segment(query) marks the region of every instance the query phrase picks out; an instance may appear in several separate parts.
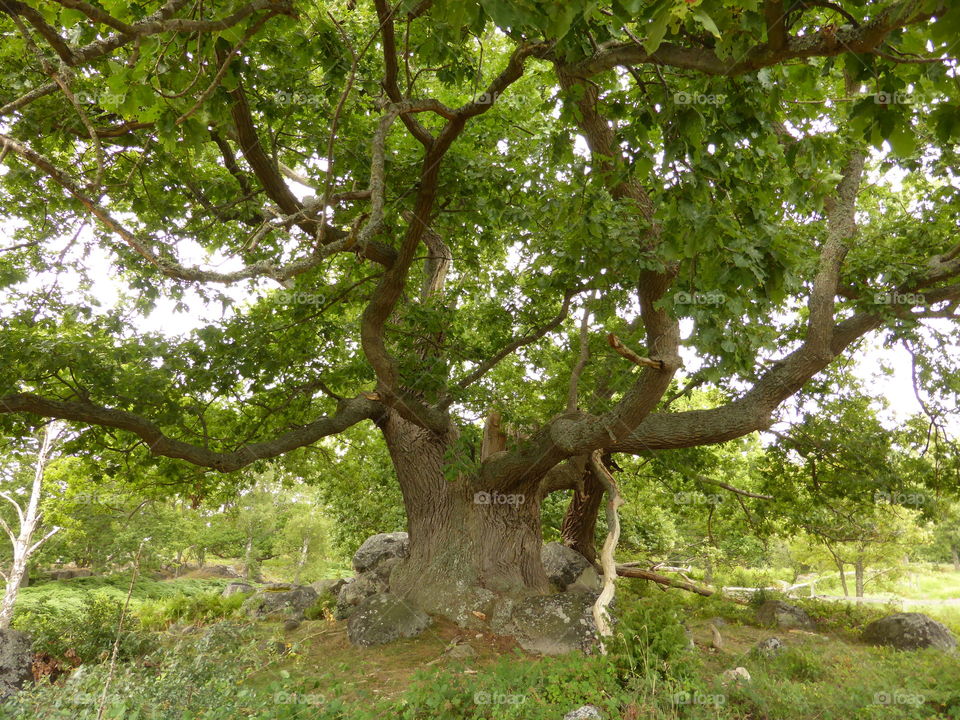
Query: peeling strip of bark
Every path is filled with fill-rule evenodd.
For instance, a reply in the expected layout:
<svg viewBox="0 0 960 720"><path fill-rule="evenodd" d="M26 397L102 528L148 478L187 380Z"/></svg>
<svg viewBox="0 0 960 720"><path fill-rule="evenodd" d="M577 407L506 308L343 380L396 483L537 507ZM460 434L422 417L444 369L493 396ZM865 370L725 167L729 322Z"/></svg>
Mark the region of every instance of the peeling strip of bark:
<svg viewBox="0 0 960 720"><path fill-rule="evenodd" d="M609 637L613 635L608 608L614 597L617 569L614 555L620 533L618 509L624 502L620 495L614 478L604 466L601 460L601 451L595 451L591 456L591 467L600 483L605 487L608 497L606 512L608 534L601 552L601 563L604 581L602 590L593 607L593 615L598 633L601 637ZM606 651L601 640L601 652L606 655Z"/></svg>

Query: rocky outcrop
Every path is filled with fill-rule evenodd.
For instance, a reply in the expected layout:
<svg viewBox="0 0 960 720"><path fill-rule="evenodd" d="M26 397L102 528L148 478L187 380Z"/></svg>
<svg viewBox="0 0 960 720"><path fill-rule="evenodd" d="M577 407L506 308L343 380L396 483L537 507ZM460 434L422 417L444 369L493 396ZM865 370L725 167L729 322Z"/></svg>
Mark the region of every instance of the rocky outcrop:
<svg viewBox="0 0 960 720"><path fill-rule="evenodd" d="M335 618L342 619L348 618L362 601L374 595L387 592L390 587L390 577L394 568L408 556L409 544L407 533L402 532L376 534L366 539L353 556L352 562L357 576L343 581L336 588L336 601Z"/></svg>
<svg viewBox="0 0 960 720"><path fill-rule="evenodd" d="M815 626L810 617L803 609L780 600L770 600L763 603L757 610L757 620L765 626L792 629L813 630Z"/></svg>
<svg viewBox="0 0 960 720"><path fill-rule="evenodd" d="M313 605L318 599L316 591L308 586L300 586L276 584L261 589L243 603L242 608L251 618L259 619L283 620L288 619L303 620L305 610Z"/></svg>
<svg viewBox="0 0 960 720"><path fill-rule="evenodd" d="M561 655L577 651L591 652L597 644L596 628L592 614L593 596L581 593L565 593L543 596L535 596L519 601L503 600L495 609L490 625L493 632L514 637L523 649L545 655Z"/></svg>
<svg viewBox="0 0 960 720"><path fill-rule="evenodd" d="M390 593L381 593L366 598L358 605L350 616L347 625L348 638L352 644L362 646L373 646L385 644L401 638L413 637L423 632L431 623L429 616Z"/></svg>
<svg viewBox="0 0 960 720"><path fill-rule="evenodd" d="M89 568L62 568L50 571L49 575L50 579L55 581L86 577L91 577L93 573Z"/></svg>
<svg viewBox="0 0 960 720"><path fill-rule="evenodd" d="M339 590L334 614L337 619L347 619L355 609L362 601L371 596L388 591L388 584L379 579L373 572L348 579Z"/></svg>
<svg viewBox="0 0 960 720"><path fill-rule="evenodd" d="M244 582L231 582L225 586L221 594L224 597L229 597L236 594L246 594L255 592L254 586Z"/></svg>
<svg viewBox="0 0 960 720"><path fill-rule="evenodd" d="M313 582L310 586L317 592L318 596L329 594L336 598L340 590L349 580L345 578L339 578L337 579L324 579Z"/></svg>
<svg viewBox="0 0 960 720"><path fill-rule="evenodd" d="M541 551L541 559L548 578L553 586L560 592L589 592L598 593L601 588L601 580L593 566L588 560L575 550L557 542L553 542L545 544Z"/></svg>
<svg viewBox="0 0 960 720"><path fill-rule="evenodd" d="M355 553L352 560L354 569L359 575L373 570L385 560L393 558L402 559L408 557L409 547L409 541L407 532L395 532L391 533L380 533L367 538Z"/></svg>
<svg viewBox="0 0 960 720"><path fill-rule="evenodd" d="M893 647L902 650L913 650L925 648L934 648L950 651L956 648L957 640L946 626L921 613L897 613L873 622L866 626L862 635L863 641L873 645Z"/></svg>

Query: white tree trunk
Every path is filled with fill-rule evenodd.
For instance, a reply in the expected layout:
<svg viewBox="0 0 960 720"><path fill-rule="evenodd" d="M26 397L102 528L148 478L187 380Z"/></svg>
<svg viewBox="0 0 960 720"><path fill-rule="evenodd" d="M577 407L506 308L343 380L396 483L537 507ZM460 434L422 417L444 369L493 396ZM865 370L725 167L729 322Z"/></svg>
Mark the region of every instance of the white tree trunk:
<svg viewBox="0 0 960 720"><path fill-rule="evenodd" d="M35 465L34 477L26 510L8 492L0 492L0 496L12 504L16 510L19 522L19 532L15 533L1 518L0 521L13 545L13 558L9 572L4 575L6 586L2 604L0 604L0 629L8 628L12 619L14 605L30 558L43 543L60 529L55 526L37 542L31 545L33 536L42 521L42 515L39 511L39 506L45 469L54 443L61 430L54 422L45 428Z"/></svg>
<svg viewBox="0 0 960 720"><path fill-rule="evenodd" d="M248 583L251 579L252 571L253 538L252 534L247 537L245 549L244 569L245 579Z"/></svg>
<svg viewBox="0 0 960 720"><path fill-rule="evenodd" d="M601 563L603 570L603 587L593 606L593 617L600 637L611 637L613 633L608 608L614 597L616 573L615 551L619 540L620 528L618 509L624 502L613 478L603 465L600 451L595 451L591 456L591 466L597 478L606 489L608 499L606 511L608 534L601 552ZM600 653L607 654L601 638Z"/></svg>
<svg viewBox="0 0 960 720"><path fill-rule="evenodd" d="M309 539L305 537L302 544L296 566L295 574L293 582L295 585L298 584L302 570L306 563L309 547Z"/></svg>

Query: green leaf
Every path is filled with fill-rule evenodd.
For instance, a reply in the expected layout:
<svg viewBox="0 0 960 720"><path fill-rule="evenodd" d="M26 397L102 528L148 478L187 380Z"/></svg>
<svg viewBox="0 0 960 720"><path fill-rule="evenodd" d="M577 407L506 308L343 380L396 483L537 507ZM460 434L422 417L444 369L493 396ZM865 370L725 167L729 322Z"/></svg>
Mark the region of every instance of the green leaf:
<svg viewBox="0 0 960 720"><path fill-rule="evenodd" d="M903 156L908 156L912 155L916 147L917 138L915 132L907 121L898 125L895 130L891 133L888 139L894 152L898 155Z"/></svg>
<svg viewBox="0 0 960 720"><path fill-rule="evenodd" d="M664 39L669 22L671 18L671 10L670 6L665 4L663 8L658 12L649 26L647 37L643 42L644 49L650 54L654 53L659 47Z"/></svg>
<svg viewBox="0 0 960 720"><path fill-rule="evenodd" d="M699 7L694 9L691 14L702 26L716 38L720 38L721 36L719 29L714 21L702 8Z"/></svg>

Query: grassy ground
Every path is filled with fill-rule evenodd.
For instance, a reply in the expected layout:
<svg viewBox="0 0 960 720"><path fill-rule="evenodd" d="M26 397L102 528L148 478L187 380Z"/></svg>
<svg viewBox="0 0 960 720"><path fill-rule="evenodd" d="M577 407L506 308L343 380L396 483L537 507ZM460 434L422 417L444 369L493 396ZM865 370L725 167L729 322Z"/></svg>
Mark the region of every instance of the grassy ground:
<svg viewBox="0 0 960 720"><path fill-rule="evenodd" d="M656 673L657 658L641 663L644 673L621 679L619 684L581 689L581 696L563 697L568 709L587 702L601 705L615 698L619 714L608 717L640 718L819 719L853 720L863 718L960 718L960 659L935 651L903 653L865 646L857 639L863 625L886 612L883 608L840 609L829 603L807 603L823 630L815 632L774 630L757 625L752 608L721 601L696 599L670 592L683 607L682 618L695 644L676 675ZM503 669L503 664L534 666L555 661L523 656L508 639L467 633L449 624L437 624L421 637L380 648L358 649L348 644L344 624L324 620L305 623L289 634L275 627L269 638L289 646L289 653L248 680L259 689L282 687L292 677L312 688L328 703L332 700L354 708L374 708L386 714L410 705L409 697L428 667L431 684L463 688L468 701L453 714L437 714L444 718L562 717L561 708L549 702L545 686L529 683L529 677L517 669L515 683ZM470 694L522 698L523 714L512 707L487 708L471 702ZM776 636L786 648L778 657L766 658L753 651L760 641ZM448 658L444 652L454 641L471 646L476 654L465 662ZM750 683L730 684L721 680L724 670L744 666L752 676ZM720 627L722 648L714 649L711 623Z"/></svg>
<svg viewBox="0 0 960 720"><path fill-rule="evenodd" d="M620 637L608 644L609 656L542 658L522 654L512 640L464 630L440 621L419 637L376 648L355 648L348 643L345 623L326 619L306 621L288 632L281 623L218 622L215 617L198 620L195 627L183 622L158 635L161 651L117 668L106 718L225 720L241 717L268 720L285 718L331 720L559 720L567 711L585 704L600 706L607 720L707 720L960 720L960 657L933 651L904 653L869 647L858 640L865 624L891 611L889 607L800 600L817 623L816 632L774 630L758 625L753 608L717 598L703 598L676 590L663 592L626 580L619 584ZM62 677L55 686L40 685L0 712L2 719L92 720L108 667L95 664L75 682ZM129 576L110 579L85 578L38 585L29 591L52 602L73 603L93 590L125 595ZM225 579L184 578L166 581L140 580L135 596L140 603L179 592L201 594L221 587ZM777 636L786 648L770 659L753 650L761 640ZM960 613L940 605L930 611L960 635ZM749 683L724 680L724 672L741 666L750 673ZM457 659L449 654L451 646L473 650L468 657ZM718 627L723 642L716 648L710 624ZM947 587L947 581L937 576L928 586Z"/></svg>

